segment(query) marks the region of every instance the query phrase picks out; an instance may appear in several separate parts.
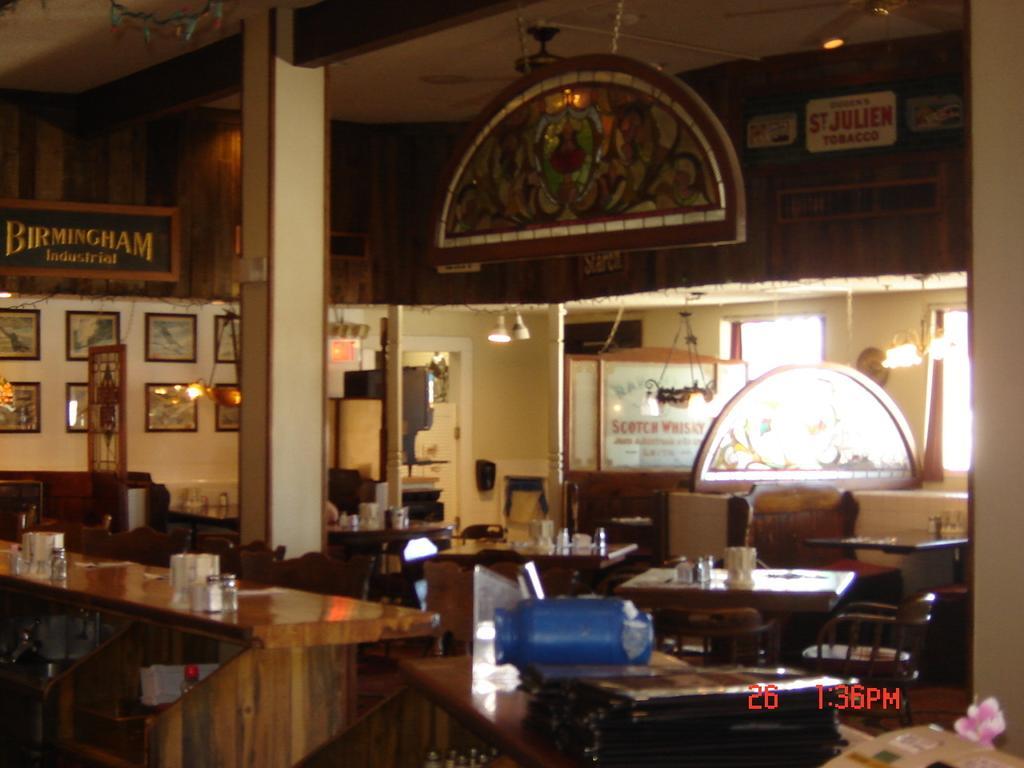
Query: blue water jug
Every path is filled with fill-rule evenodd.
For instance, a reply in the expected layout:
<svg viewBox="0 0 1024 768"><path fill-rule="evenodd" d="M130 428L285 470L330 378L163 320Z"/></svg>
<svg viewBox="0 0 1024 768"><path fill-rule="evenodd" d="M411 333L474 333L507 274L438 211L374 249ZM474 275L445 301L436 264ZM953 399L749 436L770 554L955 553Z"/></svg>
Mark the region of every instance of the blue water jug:
<svg viewBox="0 0 1024 768"><path fill-rule="evenodd" d="M513 610L495 609L495 648L497 664L509 663L521 668L531 664L644 664L649 660L653 642L653 624L649 614L637 611L632 602L619 599L558 598L549 600L529 599L519 602Z"/></svg>

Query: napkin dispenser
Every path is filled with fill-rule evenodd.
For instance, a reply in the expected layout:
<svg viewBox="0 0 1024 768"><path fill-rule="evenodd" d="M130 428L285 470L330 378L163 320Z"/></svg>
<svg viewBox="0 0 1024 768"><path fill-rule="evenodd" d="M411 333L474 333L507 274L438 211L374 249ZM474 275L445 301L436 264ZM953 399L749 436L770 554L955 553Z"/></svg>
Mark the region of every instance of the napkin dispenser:
<svg viewBox="0 0 1024 768"><path fill-rule="evenodd" d="M171 560L170 576L173 593L173 601L181 603L188 603L190 598L190 589L193 584L206 584L207 577L211 575L219 575L220 571L219 555L204 553L183 553L172 555Z"/></svg>

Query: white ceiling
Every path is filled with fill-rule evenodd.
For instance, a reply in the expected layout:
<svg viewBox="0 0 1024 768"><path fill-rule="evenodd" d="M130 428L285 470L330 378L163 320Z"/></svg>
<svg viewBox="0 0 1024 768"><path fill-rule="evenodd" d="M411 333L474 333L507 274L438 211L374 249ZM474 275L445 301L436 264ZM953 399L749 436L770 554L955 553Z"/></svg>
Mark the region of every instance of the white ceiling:
<svg viewBox="0 0 1024 768"><path fill-rule="evenodd" d="M902 5L885 18L865 12L865 0L623 0L623 24L617 52L678 72L740 58L756 58L815 48L827 27L838 28L851 44L929 34L962 27L963 0L887 0ZM518 13L512 11L350 59L330 67L332 116L339 119L367 122L463 121L475 115L496 92L517 77L512 64L522 53ZM110 0L19 0L13 11L0 15L0 88L75 94L177 56L237 31L240 20L274 6L306 6L315 0L228 0L225 4L225 24L220 32L204 24L191 42L157 37L147 46L140 31L130 29L110 30ZM544 0L523 3L522 21L528 26L539 22L597 29L596 33L565 27L548 48L561 56L610 51L617 0ZM120 0L131 9L166 13L182 8L182 0ZM528 39L527 52L534 52L536 44ZM189 0L197 8L204 0Z"/></svg>

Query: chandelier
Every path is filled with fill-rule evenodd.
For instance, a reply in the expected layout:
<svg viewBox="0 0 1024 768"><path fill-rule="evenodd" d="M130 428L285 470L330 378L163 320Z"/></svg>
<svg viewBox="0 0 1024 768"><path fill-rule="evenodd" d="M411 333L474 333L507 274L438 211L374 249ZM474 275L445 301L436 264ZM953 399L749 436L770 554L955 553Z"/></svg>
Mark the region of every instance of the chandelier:
<svg viewBox="0 0 1024 768"><path fill-rule="evenodd" d="M697 346L697 338L693 332L690 319L692 313L685 311L680 312L680 324L658 380L650 379L645 383L647 394L644 409L649 415L659 415L662 404L683 408L689 407L694 400L711 401L715 395L714 381L709 382L704 375ZM680 388L666 387L662 385L667 370L677 346L680 335L685 328L685 339L691 384Z"/></svg>
<svg viewBox="0 0 1024 768"><path fill-rule="evenodd" d="M920 325L920 331L909 329L896 333L886 351L881 365L888 369L910 367L921 364L925 357L940 361L945 355L949 345L940 329L931 334L930 314L926 306ZM920 276L923 296L925 289L925 276Z"/></svg>
<svg viewBox="0 0 1024 768"><path fill-rule="evenodd" d="M14 404L15 400L14 386L4 377L0 376L0 406L11 408Z"/></svg>
<svg viewBox="0 0 1024 768"><path fill-rule="evenodd" d="M235 321L239 319L239 314L226 309L223 316L227 320L220 326L214 345L214 361L208 381L201 379L196 380L188 384L186 388L186 394L192 401L205 395L223 407L238 407L241 403L241 393L238 385L232 386L214 384L214 377L217 366L217 352L220 348L223 333L227 330L230 335L234 363L237 371L239 367L238 339L235 331L236 325Z"/></svg>

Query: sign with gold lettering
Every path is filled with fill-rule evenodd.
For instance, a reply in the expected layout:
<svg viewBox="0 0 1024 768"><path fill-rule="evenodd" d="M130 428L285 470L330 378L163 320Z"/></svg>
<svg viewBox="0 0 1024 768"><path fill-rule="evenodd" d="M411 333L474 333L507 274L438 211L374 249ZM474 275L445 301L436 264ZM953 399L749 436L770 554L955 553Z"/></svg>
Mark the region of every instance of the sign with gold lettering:
<svg viewBox="0 0 1024 768"><path fill-rule="evenodd" d="M15 200L0 200L0 274L35 276L95 277L128 280L175 281L178 276L179 239L177 208Z"/></svg>
<svg viewBox="0 0 1024 768"><path fill-rule="evenodd" d="M895 145L897 139L896 94L892 91L855 94L838 97L812 100L808 102L805 115L807 149L811 152L823 152Z"/></svg>

